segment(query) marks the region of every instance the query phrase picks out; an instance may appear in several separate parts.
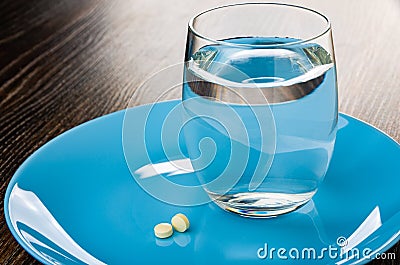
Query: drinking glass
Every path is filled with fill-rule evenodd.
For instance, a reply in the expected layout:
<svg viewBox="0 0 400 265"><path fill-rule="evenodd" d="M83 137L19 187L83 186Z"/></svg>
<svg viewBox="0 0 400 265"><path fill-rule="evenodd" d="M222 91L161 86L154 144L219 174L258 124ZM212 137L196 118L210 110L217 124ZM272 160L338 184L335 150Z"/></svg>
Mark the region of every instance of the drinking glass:
<svg viewBox="0 0 400 265"><path fill-rule="evenodd" d="M193 167L206 192L215 203L225 210L249 217L270 217L293 211L308 202L316 192L324 177L328 168L335 142L338 115L337 106L337 88L335 62L331 28L328 18L319 12L304 7L287 4L265 3L247 3L218 7L203 12L190 19L185 57L184 82L182 91L184 126L183 130L187 151Z"/></svg>

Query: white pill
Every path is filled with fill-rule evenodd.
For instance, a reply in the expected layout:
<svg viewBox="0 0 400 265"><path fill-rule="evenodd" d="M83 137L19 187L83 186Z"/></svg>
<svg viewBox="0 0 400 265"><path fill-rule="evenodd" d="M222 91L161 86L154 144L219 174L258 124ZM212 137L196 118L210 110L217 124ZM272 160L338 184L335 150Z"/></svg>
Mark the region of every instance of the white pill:
<svg viewBox="0 0 400 265"><path fill-rule="evenodd" d="M159 223L161 224L157 224L154 228L154 232L156 237L161 238L166 238L171 236L173 232L173 230L171 224L167 223Z"/></svg>
<svg viewBox="0 0 400 265"><path fill-rule="evenodd" d="M184 232L189 228L190 224L188 218L184 215L185 214L179 213L172 217L171 221L172 225L176 231L180 232Z"/></svg>

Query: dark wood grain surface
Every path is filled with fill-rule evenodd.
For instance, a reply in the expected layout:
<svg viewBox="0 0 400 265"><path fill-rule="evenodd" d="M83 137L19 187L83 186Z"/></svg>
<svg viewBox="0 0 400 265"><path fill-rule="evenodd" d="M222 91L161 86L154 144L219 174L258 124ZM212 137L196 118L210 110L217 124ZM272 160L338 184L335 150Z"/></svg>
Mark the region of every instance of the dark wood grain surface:
<svg viewBox="0 0 400 265"><path fill-rule="evenodd" d="M185 0L151 1L140 0L122 1L76 0L37 0L33 1L3 0L0 4L0 209L0 264L39 264L20 247L10 233L5 223L3 212L3 201L7 184L19 165L32 153L52 138L77 125L94 118L126 107L132 94L134 105L142 104L160 91L138 91L137 86L148 76L163 67L183 61L187 19L201 10L227 2ZM340 0L336 1L293 1L322 11L332 19L338 71L340 110L367 121L400 141L400 4L399 0L373 1ZM370 264L400 264L399 243L387 252L396 252L397 260L374 261Z"/></svg>

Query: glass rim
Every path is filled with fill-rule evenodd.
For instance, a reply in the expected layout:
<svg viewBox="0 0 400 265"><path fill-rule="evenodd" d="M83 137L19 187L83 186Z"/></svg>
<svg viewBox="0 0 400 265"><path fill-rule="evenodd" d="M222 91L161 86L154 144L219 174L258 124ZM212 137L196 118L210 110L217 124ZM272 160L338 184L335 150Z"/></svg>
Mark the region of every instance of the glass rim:
<svg viewBox="0 0 400 265"><path fill-rule="evenodd" d="M284 3L268 2L247 2L243 3L240 3L224 5L211 8L203 11L197 14L190 19L188 23L188 27L190 31L196 36L202 39L213 43L218 44L229 46L242 47L259 47L263 48L272 47L278 47L295 45L309 42L318 38L324 35L331 30L331 23L329 18L320 12L310 8L302 6ZM265 44L261 45L255 44L248 44L234 43L222 40L217 40L206 36L195 29L194 24L195 19L205 14L216 10L231 7L242 6L244 5L248 5L246 6L255 5L284 6L299 9L313 13L321 17L326 21L326 25L323 30L319 33L311 37L305 39L301 39L297 41L275 44Z"/></svg>

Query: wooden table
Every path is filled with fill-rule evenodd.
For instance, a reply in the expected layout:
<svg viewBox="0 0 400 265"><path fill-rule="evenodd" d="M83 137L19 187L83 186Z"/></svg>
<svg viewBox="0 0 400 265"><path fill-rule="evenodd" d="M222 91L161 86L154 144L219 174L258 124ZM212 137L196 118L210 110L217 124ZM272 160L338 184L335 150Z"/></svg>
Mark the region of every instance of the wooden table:
<svg viewBox="0 0 400 265"><path fill-rule="evenodd" d="M8 183L18 166L31 154L41 146L64 131L93 118L124 108L133 94L134 106L143 103L147 96L141 91L137 91L138 84L153 72L172 64L181 62L183 58L187 22L189 18L201 10L217 5L212 1L180 0L152 1L47 0L23 1L19 0L2 0L0 5L0 209L3 213L3 198ZM317 1L290 1L320 10L332 19L338 71L340 110L366 121L386 132L400 142L400 54L399 50L400 36L400 4L399 0L373 1L357 1L353 0ZM39 264L20 247L9 232L2 213L0 217L0 264ZM400 243L387 252L396 252L397 260L374 261L370 264L400 264ZM146 93L160 93L155 89Z"/></svg>

